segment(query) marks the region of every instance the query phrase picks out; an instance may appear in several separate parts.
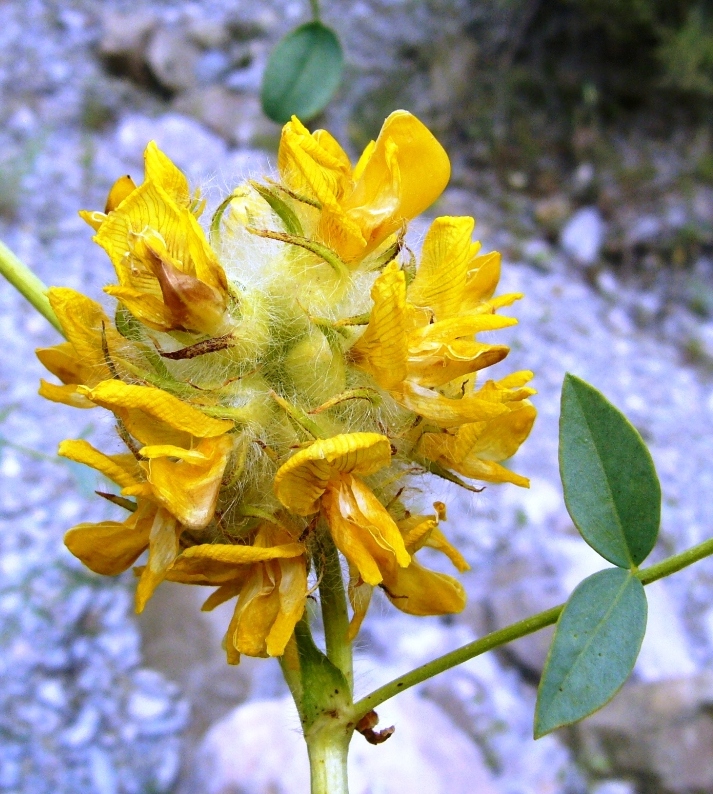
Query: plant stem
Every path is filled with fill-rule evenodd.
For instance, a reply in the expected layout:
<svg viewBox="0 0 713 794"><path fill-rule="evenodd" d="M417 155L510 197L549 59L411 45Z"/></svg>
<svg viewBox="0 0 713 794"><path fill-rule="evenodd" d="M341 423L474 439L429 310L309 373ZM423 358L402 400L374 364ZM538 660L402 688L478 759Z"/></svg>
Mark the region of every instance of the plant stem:
<svg viewBox="0 0 713 794"><path fill-rule="evenodd" d="M319 0L310 0L310 3L314 22L320 20L320 13Z"/></svg>
<svg viewBox="0 0 713 794"><path fill-rule="evenodd" d="M351 718L358 721L367 713L400 692L479 655L537 631L555 623L566 606L562 604L491 633L433 660L389 682L354 704ZM708 556L713 555L713 538L649 567L636 572L636 576L646 585L680 570Z"/></svg>
<svg viewBox="0 0 713 794"><path fill-rule="evenodd" d="M709 539L679 554L668 558L658 563L636 573L637 577L641 580L642 584L646 585L664 577L672 574L704 558L713 554L713 539Z"/></svg>
<svg viewBox="0 0 713 794"><path fill-rule="evenodd" d="M322 538L323 565L320 589L320 599L325 635L327 657L344 675L352 691L353 689L353 665L351 644L348 638L349 618L339 555L329 532L325 531Z"/></svg>
<svg viewBox="0 0 713 794"><path fill-rule="evenodd" d="M0 240L0 275L4 276L32 305L40 313L64 336L64 333L46 295L48 287Z"/></svg>
<svg viewBox="0 0 713 794"><path fill-rule="evenodd" d="M347 756L352 731L345 731L336 725L330 730L326 728L307 737L307 744L310 763L311 781L311 794L348 794Z"/></svg>

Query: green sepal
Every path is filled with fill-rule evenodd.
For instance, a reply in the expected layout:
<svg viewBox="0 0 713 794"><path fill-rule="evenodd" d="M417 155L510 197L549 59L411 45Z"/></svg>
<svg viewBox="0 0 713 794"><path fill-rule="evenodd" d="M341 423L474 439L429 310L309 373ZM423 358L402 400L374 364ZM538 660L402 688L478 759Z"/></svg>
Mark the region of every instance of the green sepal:
<svg viewBox="0 0 713 794"><path fill-rule="evenodd" d="M647 603L643 585L635 575L619 568L609 568L588 577L574 590L559 618L539 686L534 725L534 735L536 739L560 727L580 721L608 703L626 681L634 666L645 633L647 617Z"/></svg>
<svg viewBox="0 0 713 794"><path fill-rule="evenodd" d="M302 685L302 694L300 712L302 716L304 730L308 730L318 719L329 712L337 711L349 706L351 702L350 688L344 675L314 643L307 621L304 617L295 627L295 637L297 644Z"/></svg>
<svg viewBox="0 0 713 794"><path fill-rule="evenodd" d="M298 217L285 201L278 196L275 192L255 181L250 180L250 184L267 203L278 216L282 222L287 232L292 235L303 236L304 233Z"/></svg>

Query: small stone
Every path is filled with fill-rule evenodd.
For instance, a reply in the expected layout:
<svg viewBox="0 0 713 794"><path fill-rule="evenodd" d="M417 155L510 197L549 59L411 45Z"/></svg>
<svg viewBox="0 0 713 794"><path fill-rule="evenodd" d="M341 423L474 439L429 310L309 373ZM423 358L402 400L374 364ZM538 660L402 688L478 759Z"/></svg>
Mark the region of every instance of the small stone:
<svg viewBox="0 0 713 794"><path fill-rule="evenodd" d="M187 37L184 32L178 29L166 28L161 28L152 36L146 51L146 59L152 73L160 84L169 91L180 92L192 88L197 84L196 67L201 54L199 49Z"/></svg>
<svg viewBox="0 0 713 794"><path fill-rule="evenodd" d="M128 714L134 719L139 721L146 720L152 720L165 714L170 703L163 697L147 694L139 691L132 694L130 697L127 708Z"/></svg>
<svg viewBox="0 0 713 794"><path fill-rule="evenodd" d="M560 239L561 246L578 264L587 266L594 264L597 260L604 240L605 224L599 211L596 207L583 207L575 212L563 227Z"/></svg>
<svg viewBox="0 0 713 794"><path fill-rule="evenodd" d="M62 733L61 740L67 746L75 748L83 746L89 743L95 735L101 720L101 715L97 708L91 705L86 705L80 713L75 722Z"/></svg>

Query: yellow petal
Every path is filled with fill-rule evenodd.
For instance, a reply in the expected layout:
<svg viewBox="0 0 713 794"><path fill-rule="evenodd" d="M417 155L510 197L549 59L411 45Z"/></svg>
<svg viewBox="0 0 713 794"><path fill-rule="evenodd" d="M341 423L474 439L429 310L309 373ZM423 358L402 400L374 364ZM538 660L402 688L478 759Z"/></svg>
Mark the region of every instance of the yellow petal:
<svg viewBox="0 0 713 794"><path fill-rule="evenodd" d="M211 611L223 603L239 595L243 587L248 574L246 569L243 577L220 586L208 597L201 607L201 611Z"/></svg>
<svg viewBox="0 0 713 794"><path fill-rule="evenodd" d="M390 464L391 458L390 442L385 436L374 433L352 433L337 435L329 439L319 440L292 456L276 473L274 483L275 494L283 505L297 515L309 515L319 510L319 501L329 482L339 471L367 476Z"/></svg>
<svg viewBox="0 0 713 794"><path fill-rule="evenodd" d="M362 336L350 350L350 356L357 365L371 374L381 387L388 390L396 389L407 376L408 337L406 327L406 298L405 275L396 262L391 262L376 280L372 289L371 296L374 303L368 325Z"/></svg>
<svg viewBox="0 0 713 794"><path fill-rule="evenodd" d="M307 573L305 561L302 557L282 560L276 564L279 569L279 611L266 638L266 650L269 656L281 656L294 631L295 626L302 616L306 605L307 587Z"/></svg>
<svg viewBox="0 0 713 794"><path fill-rule="evenodd" d="M407 518L398 522L398 526L403 538L405 546L408 552L412 554L419 550L425 544L437 525L435 518L415 515L412 515Z"/></svg>
<svg viewBox="0 0 713 794"><path fill-rule="evenodd" d="M338 549L359 572L364 582L371 585L379 584L388 570L409 564L410 558L397 525L369 488L356 478L348 474L342 474L339 480L330 483L323 498L323 504L330 532Z"/></svg>
<svg viewBox="0 0 713 794"><path fill-rule="evenodd" d="M471 245L471 237L475 221L469 217L439 217L433 222L424 240L419 268L408 292L408 300L416 306L430 308L437 319L444 319L457 314L460 310L470 261Z"/></svg>
<svg viewBox="0 0 713 794"><path fill-rule="evenodd" d="M462 376L484 369L504 359L508 355L510 348L505 345L491 345L459 340L447 344L437 343L433 345L424 342L417 350L411 349L409 359L409 372L412 379L422 386L436 388Z"/></svg>
<svg viewBox="0 0 713 794"><path fill-rule="evenodd" d="M168 570L176 559L179 550L178 539L182 529L174 517L160 507L156 512L151 527L149 541L149 555L147 564L142 573L136 591L136 612L141 613L156 588L164 579Z"/></svg>
<svg viewBox="0 0 713 794"><path fill-rule="evenodd" d="M366 616L373 592L374 587L363 582L357 572L356 579L351 579L348 588L348 594L353 613L347 633L347 637L350 642L355 639Z"/></svg>
<svg viewBox="0 0 713 794"><path fill-rule="evenodd" d="M105 249L115 268L120 285L132 287L141 291L160 296L161 290L156 278L149 253L153 248L146 249L146 241L156 246L162 245L166 256L179 264L182 272L195 277L209 286L221 290L227 289L225 275L195 218L186 207L179 206L164 189L155 183L147 181L129 195L115 211L102 224L95 238L98 244Z"/></svg>
<svg viewBox="0 0 713 794"><path fill-rule="evenodd" d="M291 543L268 547L220 544L201 544L185 549L176 563L177 569L190 562L195 568L198 560L203 561L209 560L231 565L246 565L281 558L292 558L304 555L305 551L304 546L298 543Z"/></svg>
<svg viewBox="0 0 713 794"><path fill-rule="evenodd" d="M116 285L110 285L103 288L107 294L118 299L124 305L128 311L142 323L155 330L167 332L175 329L176 322L172 313L162 299L153 294L142 291L133 287Z"/></svg>
<svg viewBox="0 0 713 794"><path fill-rule="evenodd" d="M107 521L94 524L80 524L71 529L65 534L64 541L69 551L94 572L105 575L116 575L128 569L148 545L154 515L157 509L152 505L144 503L122 523L111 521Z"/></svg>
<svg viewBox="0 0 713 794"><path fill-rule="evenodd" d="M266 639L279 613L280 605L279 591L276 580L277 572L271 567L277 563L266 563L253 568L241 592L228 630L229 640L238 652L253 656L267 656Z"/></svg>
<svg viewBox="0 0 713 794"><path fill-rule="evenodd" d="M384 590L391 603L405 613L418 616L450 614L461 612L466 605L466 594L462 585L453 577L427 569L414 560L407 568L398 570L384 582Z"/></svg>
<svg viewBox="0 0 713 794"><path fill-rule="evenodd" d="M463 337L470 337L474 334L488 331L497 330L517 324L516 319L493 314L469 314L432 323L422 328L416 329L411 332L409 339L410 344L417 345L425 343L445 343Z"/></svg>
<svg viewBox="0 0 713 794"><path fill-rule="evenodd" d="M119 178L113 185L108 195L104 212L105 215L118 208L122 201L136 189L136 185L128 174Z"/></svg>
<svg viewBox="0 0 713 794"><path fill-rule="evenodd" d="M441 530L436 526L424 544L441 552L447 556L459 572L464 572L470 569L470 566L463 556L447 539Z"/></svg>
<svg viewBox="0 0 713 794"><path fill-rule="evenodd" d="M187 433L200 438L214 437L224 434L233 428L233 422L210 417L176 397L158 388L128 384L118 380L106 380L91 390L80 386L80 392L93 402L113 411L140 411L164 423L173 429Z"/></svg>
<svg viewBox="0 0 713 794"><path fill-rule="evenodd" d="M78 213L81 218L93 229L97 232L107 216L107 214L96 211L81 210Z"/></svg>
<svg viewBox="0 0 713 794"><path fill-rule="evenodd" d="M92 369L95 374L93 382L111 377L102 346L102 333L106 341L109 352L112 353L124 345L124 340L118 333L100 305L77 291L67 288L53 287L47 291L48 298L68 340L74 348L78 360L83 367Z"/></svg>
<svg viewBox="0 0 713 794"><path fill-rule="evenodd" d="M165 154L158 147L154 141L149 141L144 153L145 169L145 180L159 185L178 205L188 207L190 203L190 190L186 177Z"/></svg>
<svg viewBox="0 0 713 794"><path fill-rule="evenodd" d="M223 435L216 438L202 439L192 451L169 445L146 446L139 451L148 461L142 464L156 499L188 529L202 529L212 520L219 494L222 478L233 444L232 436Z"/></svg>
<svg viewBox="0 0 713 794"><path fill-rule="evenodd" d="M403 110L399 110L392 113L385 121L369 158L364 167L358 184L350 201L350 206L367 206L373 197L379 195L385 180L389 179L389 149L393 148L400 175L400 193L395 217L399 220L413 218L429 207L440 195L446 186L450 177L450 164L446 152L427 128L413 115Z"/></svg>
<svg viewBox="0 0 713 794"><path fill-rule="evenodd" d="M73 345L68 341L52 347L36 349L35 353L44 367L61 380L65 384L86 384L91 376L92 370L80 361Z"/></svg>
<svg viewBox="0 0 713 794"><path fill-rule="evenodd" d="M304 193L318 200L323 207L338 209L338 201L350 180L350 167L349 160L333 138L327 138L326 134L312 136L295 116L283 127L278 155L278 166L282 179L286 185L299 193Z"/></svg>
<svg viewBox="0 0 713 794"><path fill-rule="evenodd" d="M468 275L464 292L462 310L466 311L476 307L481 302L489 300L494 293L500 279L501 263L501 255L497 252L490 253L473 257L468 268Z"/></svg>
<svg viewBox="0 0 713 794"><path fill-rule="evenodd" d="M64 440L59 446L58 455L89 466L97 470L106 477L121 486L125 487L137 484L139 477L140 469L136 460L131 454L113 455L106 455L95 448L88 442L84 440Z"/></svg>
<svg viewBox="0 0 713 794"><path fill-rule="evenodd" d="M38 394L46 399L59 403L68 405L72 407L85 409L97 407L94 403L89 400L83 395L78 393L76 385L66 385L60 386L52 384L41 378Z"/></svg>
<svg viewBox="0 0 713 794"><path fill-rule="evenodd" d="M439 426L445 428L454 427L469 422L480 421L491 418L505 412L507 408L497 402L485 400L473 395L466 394L461 399L450 399L433 390L424 388L408 380L404 385L402 399L404 406Z"/></svg>

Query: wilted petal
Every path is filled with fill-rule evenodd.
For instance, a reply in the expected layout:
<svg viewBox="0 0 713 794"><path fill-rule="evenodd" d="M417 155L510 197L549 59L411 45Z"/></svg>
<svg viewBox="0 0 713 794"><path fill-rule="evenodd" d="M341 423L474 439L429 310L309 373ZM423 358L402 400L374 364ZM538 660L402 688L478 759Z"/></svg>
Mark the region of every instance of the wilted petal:
<svg viewBox="0 0 713 794"><path fill-rule="evenodd" d="M122 523L111 521L107 521L94 524L80 524L71 529L65 534L64 541L69 551L94 572L105 575L116 575L128 569L148 546L153 520L156 510L155 506L145 502Z"/></svg>
<svg viewBox="0 0 713 794"><path fill-rule="evenodd" d="M149 555L147 564L142 572L136 591L136 612L141 613L156 588L164 579L167 572L177 557L179 548L178 541L182 528L171 514L159 507L154 516L149 537Z"/></svg>
<svg viewBox="0 0 713 794"><path fill-rule="evenodd" d="M191 450L169 445L145 446L139 453L149 461L142 464L156 499L186 527L192 529L202 529L212 520L219 493L222 478L233 444L233 437L225 435L215 438L203 439Z"/></svg>
<svg viewBox="0 0 713 794"><path fill-rule="evenodd" d="M140 470L137 460L131 454L107 455L94 448L88 441L81 440L64 440L59 446L58 455L89 466L95 469L114 482L123 487L127 487L137 484L139 480Z"/></svg>
<svg viewBox="0 0 713 794"><path fill-rule="evenodd" d="M409 564L410 556L406 550L402 537L395 522L369 488L356 478L344 473L339 479L330 483L323 497L322 503L331 534L338 549L359 572L364 582L371 585L379 584L388 570Z"/></svg>
<svg viewBox="0 0 713 794"><path fill-rule="evenodd" d="M418 616L450 614L461 612L466 605L466 593L460 582L451 576L426 569L414 560L408 567L397 570L384 580L384 590L391 603L405 613Z"/></svg>
<svg viewBox="0 0 713 794"><path fill-rule="evenodd" d="M177 431L188 433L200 439L222 435L233 428L233 422L210 417L178 398L158 388L147 386L128 384L118 380L106 380L92 389L80 388L80 392L93 402L111 410L120 415L124 412L139 411L166 424Z"/></svg>

